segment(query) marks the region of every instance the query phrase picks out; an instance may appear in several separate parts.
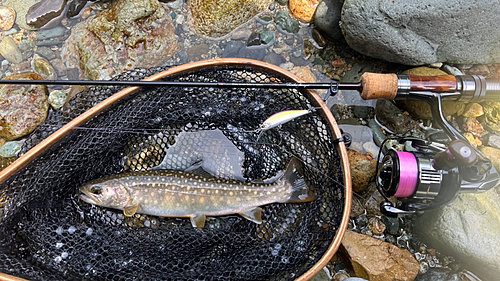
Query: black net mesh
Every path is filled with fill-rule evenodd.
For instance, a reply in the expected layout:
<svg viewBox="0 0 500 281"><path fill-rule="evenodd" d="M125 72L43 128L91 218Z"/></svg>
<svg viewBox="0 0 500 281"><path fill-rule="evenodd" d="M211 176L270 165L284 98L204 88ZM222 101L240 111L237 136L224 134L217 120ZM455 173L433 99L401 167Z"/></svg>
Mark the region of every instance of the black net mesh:
<svg viewBox="0 0 500 281"><path fill-rule="evenodd" d="M143 89L87 122L0 186L0 272L34 280L85 279L110 280L276 280L295 279L314 265L325 252L339 227L344 206L344 189L340 161L326 119L317 111L265 132L258 140L255 130L266 118L279 111L314 107L310 100L298 90L196 88L192 87L164 87ZM318 194L314 201L305 203L276 203L263 206L263 223L257 224L237 215L209 217L203 229L192 228L189 219L161 217L137 214L126 218L121 211L87 204L78 198L79 187L90 180L127 171L145 170L159 165L167 169L183 169L202 160L209 172L219 177L247 180L272 178L285 168L292 157L298 157L304 164L306 179ZM37 129L26 142L25 152L63 125L122 88L118 87L95 87L83 91L67 103L60 111L52 113L44 124ZM242 67L218 67L167 78L171 81L288 82L278 76ZM139 80L165 69L158 68L128 72L115 78L121 80Z"/></svg>

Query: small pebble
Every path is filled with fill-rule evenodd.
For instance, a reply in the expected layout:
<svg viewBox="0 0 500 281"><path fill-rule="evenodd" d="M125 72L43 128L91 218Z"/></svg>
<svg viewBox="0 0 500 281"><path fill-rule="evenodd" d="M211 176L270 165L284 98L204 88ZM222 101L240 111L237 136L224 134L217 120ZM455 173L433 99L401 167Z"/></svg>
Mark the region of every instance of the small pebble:
<svg viewBox="0 0 500 281"><path fill-rule="evenodd" d="M284 69L289 71L293 69L294 65L294 64L290 62L285 62L287 63L283 63L278 66Z"/></svg>
<svg viewBox="0 0 500 281"><path fill-rule="evenodd" d="M7 36L0 43L0 54L6 59L10 62L16 64L21 62L22 60L22 54L14 40L11 37Z"/></svg>
<svg viewBox="0 0 500 281"><path fill-rule="evenodd" d="M83 10L81 14L81 18L85 20L86 19L91 15L92 9L90 7L83 9Z"/></svg>
<svg viewBox="0 0 500 281"><path fill-rule="evenodd" d="M435 63L433 63L429 65L430 67L435 68L441 68L443 65L443 63L439 62Z"/></svg>
<svg viewBox="0 0 500 281"><path fill-rule="evenodd" d="M464 75L464 74L459 68L445 64L444 64L441 69L447 73L453 75Z"/></svg>
<svg viewBox="0 0 500 281"><path fill-rule="evenodd" d="M57 78L57 74L55 70L49 62L43 58L36 54L35 54L31 63L31 65L35 73L39 74L44 80L56 80Z"/></svg>
<svg viewBox="0 0 500 281"><path fill-rule="evenodd" d="M0 31L6 31L11 29L14 24L16 17L16 13L14 9L10 7L4 6L0 6Z"/></svg>
<svg viewBox="0 0 500 281"><path fill-rule="evenodd" d="M6 158L12 157L16 157L19 152L20 152L24 141L8 141L10 142L6 142L0 149L0 156Z"/></svg>
<svg viewBox="0 0 500 281"><path fill-rule="evenodd" d="M383 222L380 218L376 217L374 217L369 220L369 228L373 233L373 234L378 236L379 235L383 234L386 228L385 224Z"/></svg>

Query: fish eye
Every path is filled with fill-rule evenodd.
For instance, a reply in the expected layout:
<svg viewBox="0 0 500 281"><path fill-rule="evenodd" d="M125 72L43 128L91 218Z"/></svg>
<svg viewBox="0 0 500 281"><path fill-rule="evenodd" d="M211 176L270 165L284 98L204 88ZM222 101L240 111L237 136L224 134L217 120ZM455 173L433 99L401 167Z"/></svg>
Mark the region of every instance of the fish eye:
<svg viewBox="0 0 500 281"><path fill-rule="evenodd" d="M98 185L94 185L90 187L90 191L92 194L99 195L102 193L102 187Z"/></svg>

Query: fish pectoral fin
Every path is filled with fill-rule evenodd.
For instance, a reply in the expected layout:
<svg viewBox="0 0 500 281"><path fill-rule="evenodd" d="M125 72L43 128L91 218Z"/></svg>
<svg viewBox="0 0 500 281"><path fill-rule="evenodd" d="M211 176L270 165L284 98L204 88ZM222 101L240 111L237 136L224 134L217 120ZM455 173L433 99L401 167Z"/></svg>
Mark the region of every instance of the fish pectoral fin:
<svg viewBox="0 0 500 281"><path fill-rule="evenodd" d="M123 211L125 216L130 217L134 215L137 211L139 204L135 204L137 205L128 206L124 207Z"/></svg>
<svg viewBox="0 0 500 281"><path fill-rule="evenodd" d="M204 215L194 215L190 216L190 219L193 227L196 227L203 228L205 224L206 218L206 216Z"/></svg>
<svg viewBox="0 0 500 281"><path fill-rule="evenodd" d="M245 218L258 224L261 224L262 222L262 208L258 207L256 208L255 208L238 213L240 215Z"/></svg>

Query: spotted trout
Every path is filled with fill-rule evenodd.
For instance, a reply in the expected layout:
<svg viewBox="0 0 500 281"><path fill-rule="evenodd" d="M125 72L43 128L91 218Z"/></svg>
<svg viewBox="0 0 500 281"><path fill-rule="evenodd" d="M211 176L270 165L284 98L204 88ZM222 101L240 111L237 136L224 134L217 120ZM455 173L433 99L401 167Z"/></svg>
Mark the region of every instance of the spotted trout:
<svg viewBox="0 0 500 281"><path fill-rule="evenodd" d="M136 213L158 216L171 217L189 217L193 227L203 227L207 216L217 216L233 214L238 214L249 220L260 224L262 220L262 210L259 206L274 203L307 202L315 199L315 193L306 183L303 177L302 163L294 157L288 165L284 174L273 183L268 184L252 182L242 182L234 180L226 180L208 176L198 172L190 171L159 170L130 172L91 181L80 188L81 194L80 199L91 204L123 210L125 216L132 216Z"/></svg>

